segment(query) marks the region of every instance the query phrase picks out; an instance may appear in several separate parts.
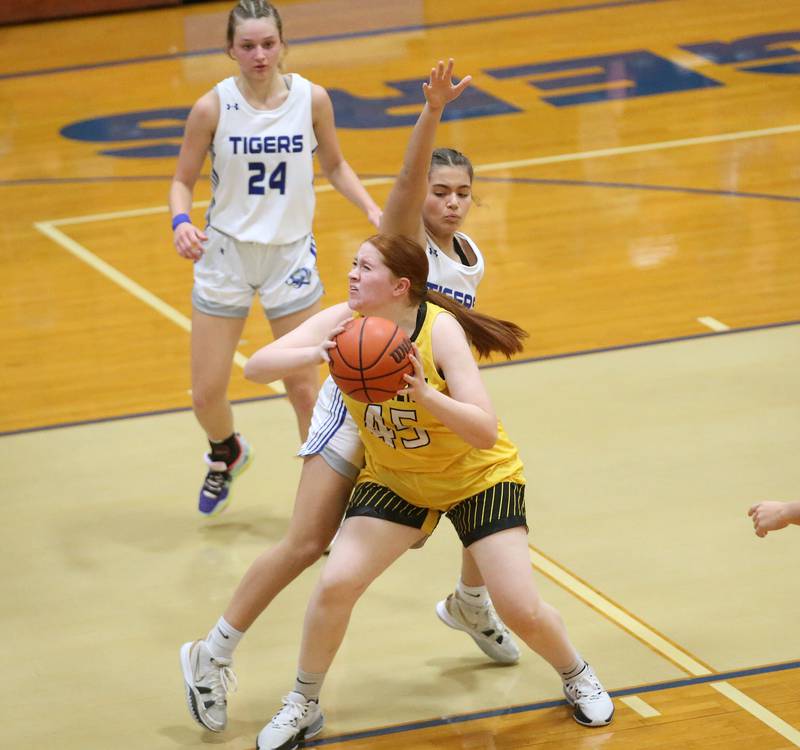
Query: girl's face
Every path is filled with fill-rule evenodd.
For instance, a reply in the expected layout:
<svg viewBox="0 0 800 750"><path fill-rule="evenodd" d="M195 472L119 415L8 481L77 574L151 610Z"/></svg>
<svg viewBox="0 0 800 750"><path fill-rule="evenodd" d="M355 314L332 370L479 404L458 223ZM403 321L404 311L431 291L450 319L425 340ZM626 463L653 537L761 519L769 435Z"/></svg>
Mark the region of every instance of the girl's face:
<svg viewBox="0 0 800 750"><path fill-rule="evenodd" d="M452 234L460 228L472 204L472 190L469 174L466 168L459 166L436 166L430 173L428 181L428 191L422 209L423 220L426 227L435 235Z"/></svg>
<svg viewBox="0 0 800 750"><path fill-rule="evenodd" d="M266 78L273 74L278 68L284 47L274 21L270 18L249 19L236 24L233 45L228 49L229 54L239 65L243 75L259 78Z"/></svg>
<svg viewBox="0 0 800 750"><path fill-rule="evenodd" d="M394 300L397 296L398 280L385 264L381 253L370 242L365 242L359 249L348 276L349 286L349 295L348 304L352 309L364 312L378 308Z"/></svg>

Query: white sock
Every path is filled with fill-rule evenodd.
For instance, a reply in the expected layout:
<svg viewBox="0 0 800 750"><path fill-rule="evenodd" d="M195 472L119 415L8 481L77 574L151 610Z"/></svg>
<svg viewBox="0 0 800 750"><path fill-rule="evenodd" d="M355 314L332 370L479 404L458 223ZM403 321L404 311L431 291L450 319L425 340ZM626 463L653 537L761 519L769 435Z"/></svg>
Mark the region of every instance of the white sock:
<svg viewBox="0 0 800 750"><path fill-rule="evenodd" d="M456 595L464 602L476 607L488 605L490 599L486 586L471 587L464 585L460 578L456 586Z"/></svg>
<svg viewBox="0 0 800 750"><path fill-rule="evenodd" d="M232 659L234 650L245 633L235 629L221 616L216 624L209 633L206 640L207 645L212 656L217 658Z"/></svg>
<svg viewBox="0 0 800 750"><path fill-rule="evenodd" d="M306 673L298 668L294 692L302 695L308 700L319 702L319 696L326 673Z"/></svg>
<svg viewBox="0 0 800 750"><path fill-rule="evenodd" d="M576 656L576 661L572 664L562 669L558 669L563 681L567 682L579 675L586 666L586 662L579 656Z"/></svg>

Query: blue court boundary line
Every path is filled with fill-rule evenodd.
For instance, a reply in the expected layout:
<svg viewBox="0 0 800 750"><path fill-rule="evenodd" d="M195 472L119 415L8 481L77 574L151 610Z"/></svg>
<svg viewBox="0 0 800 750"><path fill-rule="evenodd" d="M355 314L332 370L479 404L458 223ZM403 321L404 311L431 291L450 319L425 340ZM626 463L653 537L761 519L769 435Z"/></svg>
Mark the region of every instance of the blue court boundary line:
<svg viewBox="0 0 800 750"><path fill-rule="evenodd" d="M421 721L352 733L305 742L303 747L312 747L335 743L341 743L447 725L459 724L476 720L536 711L566 705L566 700L558 699L528 704ZM762 674L766 674L800 668L800 660L779 664L731 671L704 676L689 678L609 691L611 697L617 697L654 692Z"/></svg>
<svg viewBox="0 0 800 750"><path fill-rule="evenodd" d="M0 187L17 187L43 185L120 183L131 182L160 181L171 181L175 178L173 174L165 175L141 175L119 176L106 176L39 178L25 178L4 180L0 178ZM381 174L362 174L358 175L360 179L394 179L397 175ZM210 174L199 174L198 180L210 180ZM314 180L326 179L324 174L314 173ZM175 161L177 157L159 157ZM180 143L180 138L175 138L175 144Z"/></svg>
<svg viewBox="0 0 800 750"><path fill-rule="evenodd" d="M673 192L678 193L752 199L758 199L791 202L800 202L800 196L796 196L704 188L636 183L540 178L496 177L476 176L476 180L490 182L541 185L586 187L595 187L613 189L628 189L659 192Z"/></svg>
<svg viewBox="0 0 800 750"><path fill-rule="evenodd" d="M695 188L683 186L658 185L639 183L621 183L605 181L591 181L543 178L489 177L475 174L474 180L495 183L509 183L529 185L546 185L572 187L593 187L611 189L624 189L696 195L778 201L800 203L800 196L721 190L709 188ZM79 184L113 182L124 182L165 181L174 179L172 175L149 175L145 176L115 177L52 178L8 180L0 180L0 187L18 187L40 185ZM360 174L359 178L363 180L375 178L386 179L394 179L395 175ZM208 179L209 175L200 175L199 179ZM315 179L321 179L323 175L315 175Z"/></svg>
<svg viewBox="0 0 800 750"><path fill-rule="evenodd" d="M508 14L456 20L427 24L414 24L370 30L289 39L289 46L295 46L405 33L509 21L514 20L586 12L630 6L668 2L672 0L606 0L605 2L586 3L567 8L558 8L528 11ZM162 61L219 54L224 54L225 50L220 47L176 53L157 55L87 64L0 74L0 80L59 74L85 70Z"/></svg>
<svg viewBox="0 0 800 750"><path fill-rule="evenodd" d="M601 347L578 351L508 361L481 365L479 369L491 369L522 364L527 364L611 352L621 351L652 346L717 337L749 332L760 331L800 325L800 320L792 320L744 327L721 331L712 331L660 339Z"/></svg>
<svg viewBox="0 0 800 750"><path fill-rule="evenodd" d="M512 360L481 365L480 369L485 370L524 364L531 364L548 361L659 345L750 332L767 330L800 325L800 320L793 320L732 329L725 331L713 331L674 337L602 347L578 351ZM191 407L177 407L168 409L150 411L40 426L0 432L0 438L29 433L46 431L147 417L191 411ZM276 394L232 400L231 404L241 404L285 398L285 394Z"/></svg>
<svg viewBox="0 0 800 750"><path fill-rule="evenodd" d="M109 176L87 177L41 178L27 178L0 180L0 187L17 187L47 185L91 184L157 181L167 181L173 179L173 175L134 175L130 176ZM208 180L209 175L201 175L197 178ZM177 157L166 157L173 160Z"/></svg>
<svg viewBox="0 0 800 750"><path fill-rule="evenodd" d="M68 422L21 429L10 431L0 432L0 438L28 433L48 431L66 428L95 425L144 417L150 417L191 411L192 407L178 407L105 417L101 418ZM286 394L272 394L261 396L232 400L231 404L242 404L280 399L285 398Z"/></svg>

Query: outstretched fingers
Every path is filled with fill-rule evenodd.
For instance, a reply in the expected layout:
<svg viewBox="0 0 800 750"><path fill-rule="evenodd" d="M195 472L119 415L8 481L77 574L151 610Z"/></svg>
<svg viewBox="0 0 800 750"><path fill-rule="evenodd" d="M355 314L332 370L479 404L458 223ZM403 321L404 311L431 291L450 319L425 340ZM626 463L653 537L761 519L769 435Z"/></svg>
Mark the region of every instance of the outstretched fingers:
<svg viewBox="0 0 800 750"><path fill-rule="evenodd" d="M431 69L429 81L423 84L423 92L429 105L433 107L442 107L457 98L471 82L472 78L468 75L461 79L457 84L453 83L454 60L450 58L447 64L440 60L436 66Z"/></svg>

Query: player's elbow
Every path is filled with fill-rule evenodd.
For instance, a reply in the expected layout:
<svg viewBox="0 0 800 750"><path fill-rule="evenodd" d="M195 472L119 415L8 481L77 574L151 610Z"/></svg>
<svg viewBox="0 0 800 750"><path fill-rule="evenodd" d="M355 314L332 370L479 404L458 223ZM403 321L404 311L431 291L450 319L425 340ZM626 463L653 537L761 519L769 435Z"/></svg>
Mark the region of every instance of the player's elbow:
<svg viewBox="0 0 800 750"><path fill-rule="evenodd" d="M474 447L483 450L491 449L496 444L498 437L497 421L493 419L493 422L482 425L474 433L470 442Z"/></svg>

